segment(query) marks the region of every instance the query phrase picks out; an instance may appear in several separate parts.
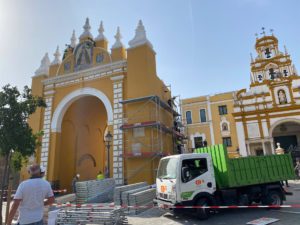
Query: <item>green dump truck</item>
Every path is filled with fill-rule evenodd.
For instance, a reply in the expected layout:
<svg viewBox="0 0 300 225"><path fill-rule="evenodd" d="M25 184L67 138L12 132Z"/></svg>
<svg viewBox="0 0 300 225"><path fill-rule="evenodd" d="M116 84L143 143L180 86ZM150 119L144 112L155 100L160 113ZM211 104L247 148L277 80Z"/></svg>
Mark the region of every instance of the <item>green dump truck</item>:
<svg viewBox="0 0 300 225"><path fill-rule="evenodd" d="M168 156L161 159L159 165L156 181L157 194L155 201L160 207L177 209L183 206L196 206L191 211L195 212L199 218L204 219L208 217L211 210L208 208L196 207L200 206L243 205L248 205L260 203L264 205L281 205L287 193L281 185L281 181L295 178L291 157L289 154L283 155L253 156L232 159L228 158L226 147L222 145L216 145L204 148L196 149L194 153Z"/></svg>

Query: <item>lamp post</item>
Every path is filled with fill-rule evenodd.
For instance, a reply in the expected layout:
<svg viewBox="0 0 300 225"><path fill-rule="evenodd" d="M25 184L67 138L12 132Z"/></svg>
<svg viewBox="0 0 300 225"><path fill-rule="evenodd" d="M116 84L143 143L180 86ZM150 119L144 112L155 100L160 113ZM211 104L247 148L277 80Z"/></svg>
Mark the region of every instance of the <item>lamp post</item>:
<svg viewBox="0 0 300 225"><path fill-rule="evenodd" d="M105 145L107 149L107 165L108 173L108 177L110 177L110 152L109 152L111 144L113 137L110 132L109 130L105 136Z"/></svg>

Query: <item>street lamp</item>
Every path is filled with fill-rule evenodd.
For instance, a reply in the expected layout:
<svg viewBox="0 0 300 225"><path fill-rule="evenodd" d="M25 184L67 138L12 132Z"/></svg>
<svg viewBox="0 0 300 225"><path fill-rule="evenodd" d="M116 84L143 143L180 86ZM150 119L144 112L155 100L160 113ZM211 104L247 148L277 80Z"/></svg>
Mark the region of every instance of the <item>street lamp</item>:
<svg viewBox="0 0 300 225"><path fill-rule="evenodd" d="M110 177L110 152L109 152L111 144L113 137L110 132L109 130L105 136L105 145L107 149L107 165L108 173L108 177Z"/></svg>

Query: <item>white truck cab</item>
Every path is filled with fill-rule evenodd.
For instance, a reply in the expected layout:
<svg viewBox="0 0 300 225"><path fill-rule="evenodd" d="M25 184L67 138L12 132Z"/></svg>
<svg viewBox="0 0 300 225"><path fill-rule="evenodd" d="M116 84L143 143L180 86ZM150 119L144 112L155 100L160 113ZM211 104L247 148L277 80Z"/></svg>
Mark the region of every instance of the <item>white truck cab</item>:
<svg viewBox="0 0 300 225"><path fill-rule="evenodd" d="M212 195L216 190L216 184L213 165L212 160L210 155L206 153L202 153L196 154L186 154L174 155L162 158L159 164L156 180L156 201L159 206L163 207L167 206L180 204L180 205L184 202L189 202L195 200L199 194L208 195Z"/></svg>

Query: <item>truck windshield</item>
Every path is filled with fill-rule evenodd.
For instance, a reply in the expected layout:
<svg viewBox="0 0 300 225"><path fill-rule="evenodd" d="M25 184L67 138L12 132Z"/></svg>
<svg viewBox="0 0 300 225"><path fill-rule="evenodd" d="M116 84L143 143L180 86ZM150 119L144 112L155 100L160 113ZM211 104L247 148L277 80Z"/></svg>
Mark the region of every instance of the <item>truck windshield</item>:
<svg viewBox="0 0 300 225"><path fill-rule="evenodd" d="M157 176L157 178L162 179L176 179L176 172L178 165L178 159L176 158L167 158L162 160L161 159L159 166Z"/></svg>

